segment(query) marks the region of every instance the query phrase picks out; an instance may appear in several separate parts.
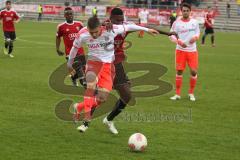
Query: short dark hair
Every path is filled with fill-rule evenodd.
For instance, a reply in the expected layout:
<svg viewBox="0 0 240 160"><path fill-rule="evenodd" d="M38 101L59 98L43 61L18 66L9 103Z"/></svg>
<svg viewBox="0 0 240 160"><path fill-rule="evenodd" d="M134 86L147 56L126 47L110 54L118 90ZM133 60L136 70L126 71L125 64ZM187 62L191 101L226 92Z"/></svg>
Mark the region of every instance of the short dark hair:
<svg viewBox="0 0 240 160"><path fill-rule="evenodd" d="M181 4L181 11L183 7L186 7L190 9L191 11L191 5L188 3L185 2Z"/></svg>
<svg viewBox="0 0 240 160"><path fill-rule="evenodd" d="M64 10L64 12L71 11L72 11L72 8L70 7L66 7Z"/></svg>
<svg viewBox="0 0 240 160"><path fill-rule="evenodd" d="M112 9L111 12L111 16L114 15L123 15L123 12L121 8L116 7Z"/></svg>
<svg viewBox="0 0 240 160"><path fill-rule="evenodd" d="M87 25L89 29L94 29L100 26L101 24L100 25L100 20L95 16L91 17L88 19L88 21Z"/></svg>
<svg viewBox="0 0 240 160"><path fill-rule="evenodd" d="M8 0L6 2L6 4L11 4L11 2L12 1Z"/></svg>

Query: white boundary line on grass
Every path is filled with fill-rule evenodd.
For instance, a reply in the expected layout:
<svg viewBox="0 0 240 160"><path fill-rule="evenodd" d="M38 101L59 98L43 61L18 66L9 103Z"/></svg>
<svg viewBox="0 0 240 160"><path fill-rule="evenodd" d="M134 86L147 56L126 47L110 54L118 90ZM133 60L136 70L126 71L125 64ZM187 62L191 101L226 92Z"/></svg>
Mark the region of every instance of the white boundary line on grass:
<svg viewBox="0 0 240 160"><path fill-rule="evenodd" d="M36 41L27 40L17 37L16 40L30 43L40 45L46 45L51 46L55 46L55 44L46 42L40 42L38 41L34 42Z"/></svg>

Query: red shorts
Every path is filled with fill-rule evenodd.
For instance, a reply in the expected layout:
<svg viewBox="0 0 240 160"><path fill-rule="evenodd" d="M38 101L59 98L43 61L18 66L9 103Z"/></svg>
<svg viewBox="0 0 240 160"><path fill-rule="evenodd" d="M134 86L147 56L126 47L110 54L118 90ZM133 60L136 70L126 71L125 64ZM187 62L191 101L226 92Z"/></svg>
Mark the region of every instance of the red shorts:
<svg viewBox="0 0 240 160"><path fill-rule="evenodd" d="M90 71L95 73L97 76L98 80L97 85L99 88L103 88L109 90L107 91L111 91L113 86L113 82L115 75L115 68L113 63L106 63L95 61L88 60L87 62L86 69L86 74Z"/></svg>
<svg viewBox="0 0 240 160"><path fill-rule="evenodd" d="M188 64L189 68L193 69L197 69L198 67L198 54L197 50L196 52L189 52L178 50L176 50L175 61L176 70L184 70L186 66L186 62Z"/></svg>

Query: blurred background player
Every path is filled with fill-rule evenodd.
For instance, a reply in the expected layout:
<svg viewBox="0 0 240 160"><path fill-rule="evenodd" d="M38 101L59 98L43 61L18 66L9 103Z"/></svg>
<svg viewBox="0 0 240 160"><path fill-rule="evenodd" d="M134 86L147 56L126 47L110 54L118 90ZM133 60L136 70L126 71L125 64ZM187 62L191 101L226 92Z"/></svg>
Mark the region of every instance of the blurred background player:
<svg viewBox="0 0 240 160"><path fill-rule="evenodd" d="M56 41L56 49L57 53L59 56L63 56L64 54L60 49L61 39L62 36L63 38L65 47L65 55L67 60L74 41L76 37L78 32L83 28L83 26L82 22L78 21L73 21L74 17L72 8L68 7L64 9L64 14L66 21L63 23L59 24L57 28ZM86 87L86 82L84 74L85 66L86 62L85 59L84 50L81 46L81 48L79 48L73 65L76 72L75 74L71 76L72 81L74 86L77 86L77 80L79 77L80 84Z"/></svg>
<svg viewBox="0 0 240 160"><path fill-rule="evenodd" d="M117 35L122 34L126 31L138 31L143 30L152 34L157 33L157 31L143 27L132 24L130 25L113 25L113 31L108 31L103 27L102 27L98 18L94 16L94 17L89 18L87 28L86 27L81 30L78 35L74 42L73 47L71 50L68 62L69 71L72 72L73 68L72 67L73 60L75 57L79 48L85 43L87 44L89 50L88 55L88 59L86 67L86 73L87 89L84 96L84 101L74 106L75 114L79 114L84 108L84 120L82 125L77 128L80 132L84 132L88 129L92 114L91 113L92 108L97 107L102 103L106 101L110 91L112 90L113 84L113 80L115 73L115 68L113 62L115 58L114 49L114 39ZM97 89L97 95L96 92L96 87Z"/></svg>
<svg viewBox="0 0 240 160"><path fill-rule="evenodd" d="M171 28L173 23L175 22L177 18L177 14L175 10L173 11L172 12L169 19L170 21L170 28Z"/></svg>
<svg viewBox="0 0 240 160"><path fill-rule="evenodd" d="M16 34L15 29L14 22L17 23L20 21L20 18L16 12L12 9L11 5L11 1L6 1L6 8L0 12L0 18L2 21L3 25L3 29L5 41L4 47L3 51L5 55L10 55L8 56L12 58L14 57L12 53L13 49L13 42L14 42L16 38Z"/></svg>
<svg viewBox="0 0 240 160"><path fill-rule="evenodd" d="M170 36L170 39L177 44L176 49L176 53L175 57L176 63L176 94L172 97L169 99L173 100L177 100L181 99L181 89L182 85L183 73L185 69L187 63L190 69L191 79L190 77L190 82L189 97L191 101L195 101L196 99L194 95L194 90L197 80L198 58L198 53L196 45L196 41L199 39L200 33L199 26L198 22L194 19L190 18L191 6L187 3L183 3L181 6L182 18L180 18L174 22L171 31L173 31L177 33L179 37L178 39L174 36Z"/></svg>
<svg viewBox="0 0 240 160"><path fill-rule="evenodd" d="M125 32L121 34L118 34L114 39L115 59L114 63L115 67L115 76L113 84L113 88L116 90L120 97L113 108L113 110L104 118L103 123L107 125L108 126L110 131L114 134L118 134L118 132L115 126L113 121L116 116L118 116L127 105L130 101L132 96L131 89L131 84L129 79L128 78L124 68L124 62L126 58L124 44L126 38L128 34L133 32ZM125 24L132 24L132 23L124 21L124 14L121 8L113 8L111 11L110 16L110 20L112 24L120 25ZM161 34L164 34L169 36L172 34L167 32L161 31L157 31Z"/></svg>
<svg viewBox="0 0 240 160"><path fill-rule="evenodd" d="M42 20L43 8L41 4L38 6L38 21L41 21Z"/></svg>
<svg viewBox="0 0 240 160"><path fill-rule="evenodd" d="M205 39L208 34L212 35L211 36L211 41L212 47L215 47L215 39L214 32L213 21L214 23L213 17L211 11L211 7L208 7L208 12L205 17L204 28L205 26L205 32L202 38L202 45L206 44L205 43Z"/></svg>
<svg viewBox="0 0 240 160"><path fill-rule="evenodd" d="M142 10L138 13L139 21L140 26L147 26L148 22L149 11L145 8L142 9L144 10ZM139 33L139 37L142 38L144 34L144 31L140 31Z"/></svg>

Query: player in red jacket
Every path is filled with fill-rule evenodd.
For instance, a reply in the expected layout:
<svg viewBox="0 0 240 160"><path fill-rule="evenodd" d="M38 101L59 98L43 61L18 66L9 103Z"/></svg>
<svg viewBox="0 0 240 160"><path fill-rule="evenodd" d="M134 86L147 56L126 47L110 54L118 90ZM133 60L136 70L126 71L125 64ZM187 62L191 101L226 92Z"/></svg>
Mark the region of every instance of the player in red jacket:
<svg viewBox="0 0 240 160"><path fill-rule="evenodd" d="M3 25L3 29L5 41L4 54L8 55L12 58L14 57L12 53L13 49L13 42L15 41L16 37L14 22L19 22L20 18L16 12L12 9L11 5L11 1L7 0L6 3L6 8L0 12L0 20L2 20Z"/></svg>

